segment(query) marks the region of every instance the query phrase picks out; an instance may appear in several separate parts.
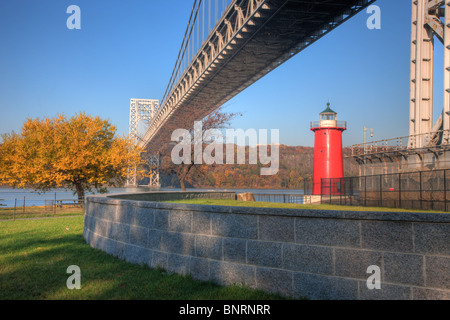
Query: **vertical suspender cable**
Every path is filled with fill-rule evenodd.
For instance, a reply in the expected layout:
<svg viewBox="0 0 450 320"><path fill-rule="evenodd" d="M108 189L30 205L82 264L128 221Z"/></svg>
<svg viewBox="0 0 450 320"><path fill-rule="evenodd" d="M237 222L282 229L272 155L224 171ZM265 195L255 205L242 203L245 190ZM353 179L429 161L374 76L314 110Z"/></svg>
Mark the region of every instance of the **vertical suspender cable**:
<svg viewBox="0 0 450 320"><path fill-rule="evenodd" d="M197 44L196 51L198 51L200 42L200 14L197 20Z"/></svg>
<svg viewBox="0 0 450 320"><path fill-rule="evenodd" d="M186 37L188 33L192 18L195 8L197 1L198 0L195 0L194 4L193 5L191 13L185 33L183 39L177 59L170 79L162 100L163 103L165 99L167 94L172 87L173 83L178 80L176 80L178 76L175 72L178 72L179 66L183 61L184 56L182 56L183 49L183 45L184 47L186 41ZM180 59L181 56L181 61Z"/></svg>
<svg viewBox="0 0 450 320"><path fill-rule="evenodd" d="M219 5L218 0L216 0L215 3L215 23L219 22L218 21L218 7Z"/></svg>
<svg viewBox="0 0 450 320"><path fill-rule="evenodd" d="M183 58L186 58L185 54L187 53L188 57L186 61L186 69L190 61L189 56L189 50L190 50L189 46L192 39L191 37L195 27L196 20L198 16L199 9L202 1L195 0L194 4L185 34L175 66L173 71L172 76L163 98L161 106L165 104L166 95L171 91L175 82L181 79L181 76L179 71L181 66L183 72L184 69L182 64ZM193 45L194 41L192 41L193 51L195 46ZM182 60L179 60L180 56L182 57ZM188 36L186 41L186 35ZM198 7L195 9L196 5ZM194 18L192 22L192 17ZM192 56L194 56L194 51Z"/></svg>
<svg viewBox="0 0 450 320"><path fill-rule="evenodd" d="M195 47L195 22L196 22L194 19L193 27L192 32L193 30L193 38L191 38L191 40L192 46L191 44L192 51L192 55L190 59L188 59L188 64L189 66L189 62L193 59Z"/></svg>
<svg viewBox="0 0 450 320"><path fill-rule="evenodd" d="M196 20L198 16L198 13L202 0L200 0L198 3L195 15L194 14L194 19L191 24L188 25L189 32L188 37L181 56L185 58L186 58L185 54L187 53L186 68L189 66L190 61L189 56L190 45L192 42L192 48L193 52L192 57L193 59L194 53L194 42L191 37L192 37L193 33L195 30L195 26ZM180 67L181 65L181 71L184 71L183 66L179 63L176 70L176 74L179 76L178 79L181 80ZM172 84L169 84L168 91L172 90L173 85L176 81L172 81ZM162 105L164 105L164 98L163 101ZM192 13L191 16L192 18ZM195 32L194 35L195 37Z"/></svg>
<svg viewBox="0 0 450 320"><path fill-rule="evenodd" d="M211 30L211 11L212 9L211 4L211 0L207 0L209 1L208 6L208 35Z"/></svg>
<svg viewBox="0 0 450 320"><path fill-rule="evenodd" d="M203 45L205 34L205 1L203 1L202 16L202 43Z"/></svg>

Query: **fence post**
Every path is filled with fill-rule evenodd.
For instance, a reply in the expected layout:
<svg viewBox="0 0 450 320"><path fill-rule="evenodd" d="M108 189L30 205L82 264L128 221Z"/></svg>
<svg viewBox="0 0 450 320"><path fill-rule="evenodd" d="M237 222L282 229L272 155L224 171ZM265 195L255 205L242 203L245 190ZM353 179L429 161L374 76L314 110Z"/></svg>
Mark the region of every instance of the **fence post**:
<svg viewBox="0 0 450 320"><path fill-rule="evenodd" d="M364 176L364 206L367 207L367 176Z"/></svg>
<svg viewBox="0 0 450 320"><path fill-rule="evenodd" d="M402 208L401 191L402 193L401 184L401 174L399 171L399 189L398 187L399 193L399 207Z"/></svg>
<svg viewBox="0 0 450 320"><path fill-rule="evenodd" d="M25 204L26 198L24 195L23 209L23 215L25 212Z"/></svg>
<svg viewBox="0 0 450 320"><path fill-rule="evenodd" d="M332 181L331 183L332 179L328 179L329 181L328 191L329 193L329 202L331 205L332 201L332 190L331 192L332 188L331 189Z"/></svg>
<svg viewBox="0 0 450 320"><path fill-rule="evenodd" d="M350 183L350 189L349 193L350 195L350 205L353 205L353 200L352 202L354 195L354 180L355 179L351 178Z"/></svg>
<svg viewBox="0 0 450 320"><path fill-rule="evenodd" d="M15 203L14 207L13 220L15 221L16 210L17 202L17 198L15 198Z"/></svg>
<svg viewBox="0 0 450 320"><path fill-rule="evenodd" d="M321 203L323 203L323 180L322 182L323 178L321 178L321 183L320 188L321 192L320 193L321 199ZM314 188L314 183L313 185L313 190Z"/></svg>
<svg viewBox="0 0 450 320"><path fill-rule="evenodd" d="M444 170L444 207L445 205L444 211L447 211L447 197L446 195L447 191L446 176L446 171L448 170Z"/></svg>
<svg viewBox="0 0 450 320"><path fill-rule="evenodd" d="M382 188L382 176L380 173L379 183L380 193L379 195L380 197L379 201L380 205L378 206L382 207L383 206L382 201L383 203Z"/></svg>
<svg viewBox="0 0 450 320"><path fill-rule="evenodd" d="M422 187L422 171L420 171L419 174L419 181L420 187L419 185L420 191L420 209L423 209L423 205L422 201L423 203Z"/></svg>

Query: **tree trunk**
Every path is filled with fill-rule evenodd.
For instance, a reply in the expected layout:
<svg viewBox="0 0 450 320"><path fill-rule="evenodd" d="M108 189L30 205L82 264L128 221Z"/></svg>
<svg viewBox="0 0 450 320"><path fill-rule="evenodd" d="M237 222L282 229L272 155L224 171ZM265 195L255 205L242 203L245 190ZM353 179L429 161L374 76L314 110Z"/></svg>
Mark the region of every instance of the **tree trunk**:
<svg viewBox="0 0 450 320"><path fill-rule="evenodd" d="M85 191L81 184L76 183L75 186L78 200L78 204L84 205L84 202Z"/></svg>
<svg viewBox="0 0 450 320"><path fill-rule="evenodd" d="M183 165L183 169L181 170L181 174L179 175L178 176L180 184L180 186L183 192L186 191L185 182L186 177L193 166L193 164L188 164L190 165Z"/></svg>
<svg viewBox="0 0 450 320"><path fill-rule="evenodd" d="M184 178L180 179L179 178L180 186L183 192L186 191L184 180Z"/></svg>

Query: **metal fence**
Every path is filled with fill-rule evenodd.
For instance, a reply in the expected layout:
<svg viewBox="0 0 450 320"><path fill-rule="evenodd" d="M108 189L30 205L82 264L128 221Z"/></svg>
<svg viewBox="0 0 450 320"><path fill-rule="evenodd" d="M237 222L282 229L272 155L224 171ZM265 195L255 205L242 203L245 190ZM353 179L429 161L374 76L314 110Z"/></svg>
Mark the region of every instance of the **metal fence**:
<svg viewBox="0 0 450 320"><path fill-rule="evenodd" d="M254 193L255 201L262 202L288 203L301 204L303 203L303 195L299 194L262 194Z"/></svg>
<svg viewBox="0 0 450 320"><path fill-rule="evenodd" d="M450 177L450 169L444 169L440 170L420 171L415 172L388 174L356 177L349 177L337 179L322 179L322 203L349 205L384 207L427 210L450 211L450 193L448 180Z"/></svg>
<svg viewBox="0 0 450 320"><path fill-rule="evenodd" d="M406 136L364 143L351 146L351 156L360 156L379 153L401 151L410 150L420 148L423 146L434 146L438 145L443 146L448 144L442 137L450 134L449 130L440 130L435 132Z"/></svg>
<svg viewBox="0 0 450 320"><path fill-rule="evenodd" d="M288 190L278 193L254 193L255 201L266 202L286 203L301 204L305 203L304 199L304 195L312 195L313 187L313 182L312 178L304 178L300 185L304 186L303 187L303 193L300 188L299 193L287 193L290 191Z"/></svg>
<svg viewBox="0 0 450 320"><path fill-rule="evenodd" d="M78 213L82 210L84 210L84 201L80 201L72 199L60 199L44 200L28 199L24 197L7 200L0 200L0 219L14 219L24 217L33 217L43 215L56 215L63 214Z"/></svg>
<svg viewBox="0 0 450 320"><path fill-rule="evenodd" d="M321 203L331 204L348 205L360 205L360 195L359 191L360 181L360 177L348 177L344 178L321 179Z"/></svg>
<svg viewBox="0 0 450 320"><path fill-rule="evenodd" d="M307 195L312 195L313 193L313 186L314 188L313 178L311 177L309 178L304 178L303 183L304 194Z"/></svg>

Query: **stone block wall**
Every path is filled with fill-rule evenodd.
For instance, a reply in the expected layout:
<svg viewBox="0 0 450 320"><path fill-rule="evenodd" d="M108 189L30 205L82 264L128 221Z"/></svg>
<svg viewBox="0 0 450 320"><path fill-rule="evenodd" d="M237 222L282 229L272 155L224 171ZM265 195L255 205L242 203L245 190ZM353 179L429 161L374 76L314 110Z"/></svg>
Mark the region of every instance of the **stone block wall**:
<svg viewBox="0 0 450 320"><path fill-rule="evenodd" d="M343 299L347 300L384 299L416 300L431 299L450 299L450 214L412 213L357 212L206 206L120 199L104 196L89 196L86 201L86 209L84 237L90 245L129 262L163 268L171 272L191 275L196 279L213 281L223 285L235 283L295 297L306 297L312 299ZM380 267L381 289L368 289L367 280L372 274L366 272L369 266Z"/></svg>

